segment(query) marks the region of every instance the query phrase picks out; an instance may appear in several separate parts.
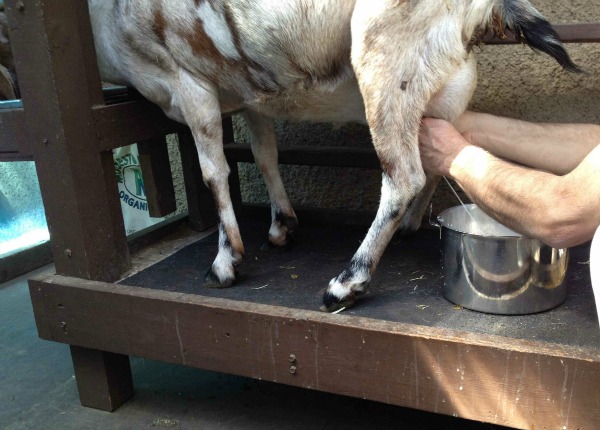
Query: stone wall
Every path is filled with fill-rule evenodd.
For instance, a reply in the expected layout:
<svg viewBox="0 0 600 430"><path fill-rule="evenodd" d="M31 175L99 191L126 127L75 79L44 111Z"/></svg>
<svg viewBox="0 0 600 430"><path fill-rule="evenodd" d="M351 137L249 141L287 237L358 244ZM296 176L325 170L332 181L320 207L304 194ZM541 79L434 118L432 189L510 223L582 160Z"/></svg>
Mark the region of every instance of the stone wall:
<svg viewBox="0 0 600 430"><path fill-rule="evenodd" d="M552 59L525 46L483 46L476 49L479 67L479 83L470 108L474 110L533 121L600 123L600 44L575 45L570 43L567 47L572 59L588 73L579 75L564 72ZM282 166L282 175L293 204L299 206L353 209L376 209L379 200L380 182L380 172L361 169L343 169L335 168ZM337 129L327 124L292 124L281 122L277 128L279 145L370 146L368 129L355 125L346 125ZM554 0L533 0L534 5L553 23L600 22L600 8L597 0L577 0L566 2ZM268 198L262 179L253 165L240 164L244 201L256 203L268 203ZM440 184L434 198L434 212L458 203L445 184ZM245 129L242 121L236 121L237 140L247 140Z"/></svg>

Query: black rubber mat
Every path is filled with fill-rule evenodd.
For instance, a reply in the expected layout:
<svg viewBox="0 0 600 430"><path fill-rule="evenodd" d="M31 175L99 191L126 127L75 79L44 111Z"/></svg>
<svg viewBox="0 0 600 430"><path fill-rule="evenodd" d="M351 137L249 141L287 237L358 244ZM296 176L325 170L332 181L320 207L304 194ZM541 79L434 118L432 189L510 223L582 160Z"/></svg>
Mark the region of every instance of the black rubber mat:
<svg viewBox="0 0 600 430"><path fill-rule="evenodd" d="M395 237L389 246L373 279L368 293L357 301L353 308L345 310L344 314L384 320L533 340L537 340L589 348L600 348L600 329L596 315L589 273L589 245L571 249L567 280L570 290L567 300L557 308L543 313L521 316L504 316L484 314L456 307L441 295L440 250L439 232L435 231L420 231L409 237ZM210 289L202 287L202 281L216 254L217 240L216 233L183 249L163 261L121 282L128 285L302 309L319 310L321 296L330 279L340 273L352 256L368 228L304 225L297 233L294 246L286 252L264 252L260 249L266 238L269 225L268 221L244 220L240 227L246 250L243 264L239 268L238 281L229 289Z"/></svg>

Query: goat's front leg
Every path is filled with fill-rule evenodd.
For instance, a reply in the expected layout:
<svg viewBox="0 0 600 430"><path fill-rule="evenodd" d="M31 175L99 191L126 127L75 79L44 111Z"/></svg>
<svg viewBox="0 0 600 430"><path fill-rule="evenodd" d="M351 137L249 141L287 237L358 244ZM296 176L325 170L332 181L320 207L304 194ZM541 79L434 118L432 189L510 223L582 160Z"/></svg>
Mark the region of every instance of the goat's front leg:
<svg viewBox="0 0 600 430"><path fill-rule="evenodd" d="M252 111L246 111L243 115L251 133L251 146L255 161L264 179L268 192L271 204L271 214L272 220L268 235L268 240L263 247L263 251L273 249L278 250L287 248L291 244L292 236L298 224L297 218L285 190L279 171L275 128L272 120Z"/></svg>
<svg viewBox="0 0 600 430"><path fill-rule="evenodd" d="M175 96L175 100L192 132L195 141L204 182L211 191L215 200L220 221L218 251L217 255L205 277L204 285L213 288L221 288L231 286L235 279L235 266L241 263L244 252L244 247L242 242L229 191L228 178L230 171L223 150L223 135L219 102L216 88L211 83L201 82L184 71L179 71L179 85Z"/></svg>

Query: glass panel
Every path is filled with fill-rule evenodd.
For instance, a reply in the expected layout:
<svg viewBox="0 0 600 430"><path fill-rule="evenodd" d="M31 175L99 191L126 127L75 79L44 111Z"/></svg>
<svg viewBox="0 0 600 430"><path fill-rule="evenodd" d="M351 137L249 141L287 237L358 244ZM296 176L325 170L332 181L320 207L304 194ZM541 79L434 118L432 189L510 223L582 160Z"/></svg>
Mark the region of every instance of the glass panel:
<svg viewBox="0 0 600 430"><path fill-rule="evenodd" d="M36 172L34 162L0 162L0 258L49 240L49 234ZM151 226L164 220L164 218L149 218L148 207L139 162L139 156L136 144L115 150L115 167L119 189L119 196L124 217L126 233L130 235Z"/></svg>
<svg viewBox="0 0 600 430"><path fill-rule="evenodd" d="M49 236L39 187L34 162L5 162L0 164L0 258L48 240Z"/></svg>

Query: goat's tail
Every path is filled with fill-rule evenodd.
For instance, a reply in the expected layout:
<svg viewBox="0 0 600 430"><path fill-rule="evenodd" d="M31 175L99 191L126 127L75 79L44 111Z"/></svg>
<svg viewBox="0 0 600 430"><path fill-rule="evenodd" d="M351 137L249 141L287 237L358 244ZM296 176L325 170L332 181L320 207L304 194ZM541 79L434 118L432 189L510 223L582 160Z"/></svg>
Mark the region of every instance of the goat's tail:
<svg viewBox="0 0 600 430"><path fill-rule="evenodd" d="M550 24L534 6L527 0L501 0L500 7L501 11L500 15L505 26L514 33L518 41L527 43L531 48L545 53L556 59L557 62L566 70L579 73L583 71L578 66L574 64L569 55L560 41L556 32Z"/></svg>

